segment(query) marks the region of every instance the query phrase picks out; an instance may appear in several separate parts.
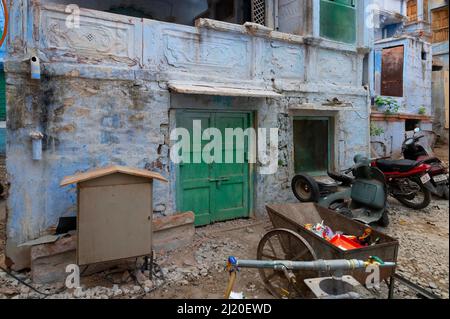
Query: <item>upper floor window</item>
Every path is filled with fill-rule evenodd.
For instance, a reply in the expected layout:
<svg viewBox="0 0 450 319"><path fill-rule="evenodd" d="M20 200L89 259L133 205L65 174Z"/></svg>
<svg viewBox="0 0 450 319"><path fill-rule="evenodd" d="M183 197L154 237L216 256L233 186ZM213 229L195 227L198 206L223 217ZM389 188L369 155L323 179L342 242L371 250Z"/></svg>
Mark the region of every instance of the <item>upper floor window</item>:
<svg viewBox="0 0 450 319"><path fill-rule="evenodd" d="M407 12L408 22L414 22L423 21L428 22L428 15L429 1L427 0L423 0L422 5L420 8L417 0L407 0Z"/></svg>
<svg viewBox="0 0 450 319"><path fill-rule="evenodd" d="M407 3L407 14L408 20L409 22L413 22L417 21L418 15L417 0L408 0Z"/></svg>
<svg viewBox="0 0 450 319"><path fill-rule="evenodd" d="M352 44L356 42L356 0L320 0L320 35L322 37L337 41Z"/></svg>
<svg viewBox="0 0 450 319"><path fill-rule="evenodd" d="M449 40L449 18L448 5L431 11L432 34L433 39L433 43L437 43L444 42Z"/></svg>

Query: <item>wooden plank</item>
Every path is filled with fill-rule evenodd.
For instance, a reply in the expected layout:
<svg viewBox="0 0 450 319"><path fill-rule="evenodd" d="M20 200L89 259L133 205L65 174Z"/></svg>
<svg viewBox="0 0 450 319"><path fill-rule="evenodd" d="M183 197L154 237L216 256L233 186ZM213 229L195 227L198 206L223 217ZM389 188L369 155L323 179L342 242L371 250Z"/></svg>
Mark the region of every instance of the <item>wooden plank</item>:
<svg viewBox="0 0 450 319"><path fill-rule="evenodd" d="M436 9L431 11L432 19L431 24L432 22L433 43L438 43L448 41L449 16L448 11L448 6Z"/></svg>
<svg viewBox="0 0 450 319"><path fill-rule="evenodd" d="M80 173L72 176L65 177L61 182L60 186L66 186L72 184L76 184L108 175L119 173L150 179L156 179L161 181L168 182L168 180L158 173L146 170L120 166L115 165L103 168L92 170L84 173Z"/></svg>
<svg viewBox="0 0 450 319"><path fill-rule="evenodd" d="M418 15L417 0L408 0L407 3L407 13L408 21L410 22L417 21Z"/></svg>

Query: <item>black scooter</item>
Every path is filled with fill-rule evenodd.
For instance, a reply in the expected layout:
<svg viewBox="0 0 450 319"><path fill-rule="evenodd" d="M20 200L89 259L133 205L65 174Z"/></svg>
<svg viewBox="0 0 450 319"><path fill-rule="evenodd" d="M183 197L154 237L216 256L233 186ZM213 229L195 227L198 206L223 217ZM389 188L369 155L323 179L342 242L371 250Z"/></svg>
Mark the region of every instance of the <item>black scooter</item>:
<svg viewBox="0 0 450 319"><path fill-rule="evenodd" d="M424 138L424 135L419 135L421 129L416 128L412 137L405 137L402 147L402 154L405 159L411 160L427 164L431 166L429 173L433 187L431 191L434 195L449 200L449 173L448 169L440 159L430 155L422 145L420 145L420 140Z"/></svg>
<svg viewBox="0 0 450 319"><path fill-rule="evenodd" d="M344 174L329 173L327 174L337 182L329 184L319 182L307 174L299 174L293 178L291 187L296 198L302 202L314 202L321 206L335 211L341 214L365 224L370 224L377 223L383 227L387 227L389 223L389 219L387 209L387 203L388 189L384 175L377 167L371 167L370 159L358 154L354 159L355 165L344 172ZM354 177L347 176L351 172Z"/></svg>

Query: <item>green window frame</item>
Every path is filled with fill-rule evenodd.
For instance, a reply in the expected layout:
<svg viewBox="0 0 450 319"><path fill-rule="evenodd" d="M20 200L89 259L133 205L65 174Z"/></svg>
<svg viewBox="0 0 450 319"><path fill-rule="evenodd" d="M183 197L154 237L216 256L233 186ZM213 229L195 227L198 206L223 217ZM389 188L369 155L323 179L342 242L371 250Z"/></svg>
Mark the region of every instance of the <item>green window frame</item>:
<svg viewBox="0 0 450 319"><path fill-rule="evenodd" d="M320 36L331 40L351 44L356 44L357 29L356 31L357 19L357 7L356 0L320 0Z"/></svg>

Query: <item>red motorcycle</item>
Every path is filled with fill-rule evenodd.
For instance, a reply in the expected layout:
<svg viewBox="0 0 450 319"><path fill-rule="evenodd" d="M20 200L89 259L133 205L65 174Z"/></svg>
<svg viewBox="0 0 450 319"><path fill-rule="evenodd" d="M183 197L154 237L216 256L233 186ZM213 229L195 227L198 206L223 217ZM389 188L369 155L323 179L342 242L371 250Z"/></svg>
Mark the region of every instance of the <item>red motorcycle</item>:
<svg viewBox="0 0 450 319"><path fill-rule="evenodd" d="M431 166L420 161L406 160L393 160L380 159L372 161L371 167L376 167L384 173L390 195L395 198L404 205L415 210L426 208L430 203L431 199L431 191L433 187L431 184L431 178L429 174Z"/></svg>
<svg viewBox="0 0 450 319"><path fill-rule="evenodd" d="M431 182L434 188L431 192L437 196L449 200L449 182L448 167L438 158L430 155L431 149L427 152L425 145L420 145L420 140L424 138L424 135L418 135L421 131L419 128L415 129L412 137L406 137L402 147L402 153L404 158L410 160L419 161L431 165L430 175L432 179Z"/></svg>

